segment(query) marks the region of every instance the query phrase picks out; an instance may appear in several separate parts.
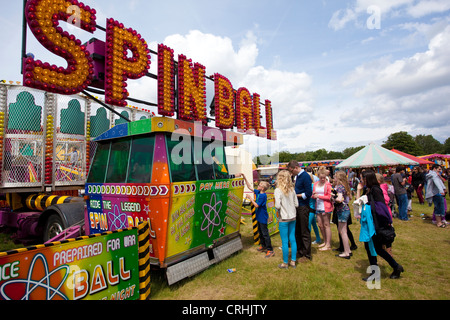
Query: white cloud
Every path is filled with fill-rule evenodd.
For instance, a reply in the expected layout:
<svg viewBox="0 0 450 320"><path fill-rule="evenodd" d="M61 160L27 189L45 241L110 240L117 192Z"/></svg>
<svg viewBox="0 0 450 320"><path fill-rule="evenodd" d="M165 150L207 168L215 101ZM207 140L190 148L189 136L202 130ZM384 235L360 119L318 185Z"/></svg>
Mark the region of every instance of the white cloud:
<svg viewBox="0 0 450 320"><path fill-rule="evenodd" d="M329 27L336 31L344 28L348 23L353 22L357 23L358 18L368 19L373 13L372 8L378 9L383 19L389 16L395 17L404 15L405 14L415 18L419 18L436 13L442 13L450 10L450 2L447 0L424 0L420 1L414 0L356 0L351 6L345 9L341 9L334 12L329 22Z"/></svg>
<svg viewBox="0 0 450 320"><path fill-rule="evenodd" d="M231 39L227 37L222 37L211 34L207 34L197 30L191 30L186 36L178 34L167 36L163 43L170 47L175 51L175 55L183 54L194 61L200 63L206 67L206 74L211 75L216 72L228 77L233 84L243 78L251 68L255 65L258 54L258 49L256 43L256 38L252 32L248 32L237 50L234 47Z"/></svg>
<svg viewBox="0 0 450 320"><path fill-rule="evenodd" d="M427 45L431 39L444 30L446 26L450 24L450 15L441 19L433 19L432 23L416 22L407 22L399 25L400 30L405 30L411 33L404 38L400 40L402 45L410 47L420 45Z"/></svg>
<svg viewBox="0 0 450 320"><path fill-rule="evenodd" d="M310 93L312 81L309 75L305 73L296 73L277 70L272 69L268 70L261 66L256 66L251 69L238 85L246 87L253 92L259 93L262 100L268 99L272 102L274 119L275 126L280 129L290 127L300 122L305 124L311 116L313 109L313 98Z"/></svg>
<svg viewBox="0 0 450 320"><path fill-rule="evenodd" d="M348 23L357 19L357 14L354 10L350 9L346 8L348 9L342 9L335 12L334 13L331 18L328 25L331 28L336 31L339 30L343 29L346 25Z"/></svg>
<svg viewBox="0 0 450 320"><path fill-rule="evenodd" d="M239 43L239 47L235 48L230 38L203 33L197 30L192 30L186 35L175 34L169 36L162 42L175 51L175 59L182 54L205 66L207 75L211 75L217 72L229 78L234 88L245 87L252 93L258 93L261 97L262 104L267 98L272 104L275 129L279 131L299 123L305 123L310 120L313 110L314 100L311 94L312 78L306 73L302 72L298 73L266 68L256 64L258 53L257 38L250 30ZM129 90L132 97L156 102L156 80L140 80L129 84ZM156 72L156 58L152 60L151 72ZM265 125L264 109L262 109L262 124ZM156 51L156 43L151 43L150 47ZM208 96L208 101L212 100L212 96ZM206 94L212 95L211 91Z"/></svg>
<svg viewBox="0 0 450 320"><path fill-rule="evenodd" d="M412 4L416 1L414 0L375 0L377 1L371 0L357 0L355 4L355 11L358 13L366 12L368 7L374 6L378 7L380 10L382 14L387 14L392 11L406 5L407 6L413 5Z"/></svg>
<svg viewBox="0 0 450 320"><path fill-rule="evenodd" d="M413 130L421 134L426 132L441 140L450 132L450 55L450 26L447 27L431 39L427 50L402 59L391 61L389 57L384 57L367 63L358 67L344 79L342 83L345 88L352 88L355 94L360 100L360 104L345 112L339 119L348 126L361 124L367 128L385 128L391 132L400 126L407 126L407 132Z"/></svg>
<svg viewBox="0 0 450 320"><path fill-rule="evenodd" d="M418 3L412 6L408 9L408 12L412 17L417 18L425 16L429 14L438 13L444 12L450 10L450 2L447 0L430 0L428 1L421 1Z"/></svg>
<svg viewBox="0 0 450 320"><path fill-rule="evenodd" d="M394 98L413 94L419 91L423 91L446 85L450 85L450 54L450 26L447 26L444 30L433 38L430 42L427 51L418 53L410 57L404 59L400 59L388 64L386 64L386 60L380 60L387 65L381 68L379 63L374 63L359 67L350 77L353 82L361 80L363 78L370 79L362 89L362 94L387 94Z"/></svg>

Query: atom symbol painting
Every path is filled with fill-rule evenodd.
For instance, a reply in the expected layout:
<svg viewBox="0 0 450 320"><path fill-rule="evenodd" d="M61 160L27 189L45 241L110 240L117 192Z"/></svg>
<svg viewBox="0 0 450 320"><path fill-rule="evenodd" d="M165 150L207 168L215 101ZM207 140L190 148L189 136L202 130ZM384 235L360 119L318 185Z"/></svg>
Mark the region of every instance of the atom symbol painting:
<svg viewBox="0 0 450 320"><path fill-rule="evenodd" d="M108 212L108 223L111 227L110 230L113 231L128 228L127 214L123 213L120 212L119 207L120 206L116 205L114 207L114 212Z"/></svg>
<svg viewBox="0 0 450 320"><path fill-rule="evenodd" d="M62 286L65 282L69 274L69 266L63 265L55 269L49 273L48 263L44 255L40 253L34 256L28 271L27 279L13 279L3 284L0 288L0 293L3 298L7 300L33 300L33 292L37 295L37 299L42 300L52 300L56 297L65 300L69 300L60 290ZM65 270L65 274L60 280L56 275L61 270ZM38 260L42 261L42 268L35 266ZM39 274L43 272L44 273L40 279L34 279L34 277L39 278ZM20 298L21 291L25 291ZM56 286L51 286L54 282ZM11 295L15 295L14 299ZM45 298L42 294L45 293Z"/></svg>
<svg viewBox="0 0 450 320"><path fill-rule="evenodd" d="M211 237L215 227L219 226L221 222L220 215L219 215L222 205L222 201L216 201L216 194L212 193L209 205L208 203L203 204L202 209L205 218L202 223L201 227L201 231L208 230L208 237Z"/></svg>

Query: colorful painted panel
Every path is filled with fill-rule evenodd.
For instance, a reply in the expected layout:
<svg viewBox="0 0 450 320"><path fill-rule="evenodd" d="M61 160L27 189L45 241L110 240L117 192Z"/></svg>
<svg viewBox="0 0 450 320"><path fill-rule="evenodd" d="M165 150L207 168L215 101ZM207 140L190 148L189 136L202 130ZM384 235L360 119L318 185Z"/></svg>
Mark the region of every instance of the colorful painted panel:
<svg viewBox="0 0 450 320"><path fill-rule="evenodd" d="M169 215L167 241L167 258L185 251L201 246L210 247L216 240L225 236L239 231L240 227L241 210L243 191L243 180L239 179L233 180L225 180L203 181L172 184L172 205Z"/></svg>
<svg viewBox="0 0 450 320"><path fill-rule="evenodd" d="M70 241L66 243L55 243L50 246L43 245L23 250L17 250L17 253L0 255L1 276L0 283L0 299L5 300L139 300L139 267L138 230L134 228L118 232L110 233L93 237Z"/></svg>
<svg viewBox="0 0 450 320"><path fill-rule="evenodd" d="M278 220L276 212L274 195L268 193L267 196L267 201L268 221L268 225L269 235L273 235L279 232Z"/></svg>
<svg viewBox="0 0 450 320"><path fill-rule="evenodd" d="M137 226L140 221L148 221L150 224L150 256L155 257L158 242L157 237L161 242L165 240L165 225L167 222L167 212L169 205L169 185L137 184L86 184L86 193L91 198L87 201L88 229L90 234L119 230Z"/></svg>

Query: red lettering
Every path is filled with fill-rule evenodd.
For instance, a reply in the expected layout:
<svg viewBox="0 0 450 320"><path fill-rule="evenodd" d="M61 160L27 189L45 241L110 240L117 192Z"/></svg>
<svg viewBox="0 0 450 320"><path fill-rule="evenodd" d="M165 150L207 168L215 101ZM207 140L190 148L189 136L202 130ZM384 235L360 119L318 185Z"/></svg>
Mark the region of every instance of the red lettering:
<svg viewBox="0 0 450 320"><path fill-rule="evenodd" d="M174 76L174 55L173 50L163 44L159 44L158 47L158 114L166 116L173 116L175 112L175 98L174 89L175 85Z"/></svg>
<svg viewBox="0 0 450 320"><path fill-rule="evenodd" d="M65 59L68 65L67 68L60 67L29 57L24 60L24 85L52 92L63 94L73 94L78 93L86 89L92 80L93 68L92 60L89 53L79 39L65 31L59 26L59 21L65 21L91 33L96 30L95 10L77 1L67 0L53 1L49 6L48 1L38 0L32 0L27 2L25 10L26 19L30 29L40 43L51 52Z"/></svg>
<svg viewBox="0 0 450 320"><path fill-rule="evenodd" d="M179 110L178 117L183 120L191 120L200 121L206 124L207 120L206 109L206 88L205 67L198 63L195 63L192 67L192 61L187 59L184 55L179 55L178 66L178 93L179 97L178 102L178 108Z"/></svg>
<svg viewBox="0 0 450 320"><path fill-rule="evenodd" d="M107 20L106 47L105 97L107 103L119 106L127 106L126 100L129 94L126 88L127 84L127 79L138 79L144 76L150 67L150 52L144 39L134 30L130 28L125 29L123 24L111 18ZM132 57L128 56L131 51Z"/></svg>
<svg viewBox="0 0 450 320"><path fill-rule="evenodd" d="M253 124L252 117L253 119L252 111L253 113L252 106L253 108L251 93L245 88L241 88L237 90L236 99L236 125L237 129L243 132L254 129Z"/></svg>
<svg viewBox="0 0 450 320"><path fill-rule="evenodd" d="M217 73L214 75L215 89L215 119L216 127L223 129L231 129L234 125L234 109L233 105L234 101L234 91L231 83L228 78L227 78Z"/></svg>

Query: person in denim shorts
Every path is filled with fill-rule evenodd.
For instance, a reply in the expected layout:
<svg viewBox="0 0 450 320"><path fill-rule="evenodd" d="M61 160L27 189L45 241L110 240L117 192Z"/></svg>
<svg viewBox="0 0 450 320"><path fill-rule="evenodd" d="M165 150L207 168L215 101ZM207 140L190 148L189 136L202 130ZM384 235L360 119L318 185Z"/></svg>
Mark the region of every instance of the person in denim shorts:
<svg viewBox="0 0 450 320"><path fill-rule="evenodd" d="M347 177L344 171L337 171L335 177L335 189L338 195L335 200L335 204L336 212L338 216L338 229L341 236L344 250L344 252L335 256L346 259L350 259L351 254L348 236L347 231L347 222L350 216L350 209L348 205L351 195L351 190L348 183Z"/></svg>

